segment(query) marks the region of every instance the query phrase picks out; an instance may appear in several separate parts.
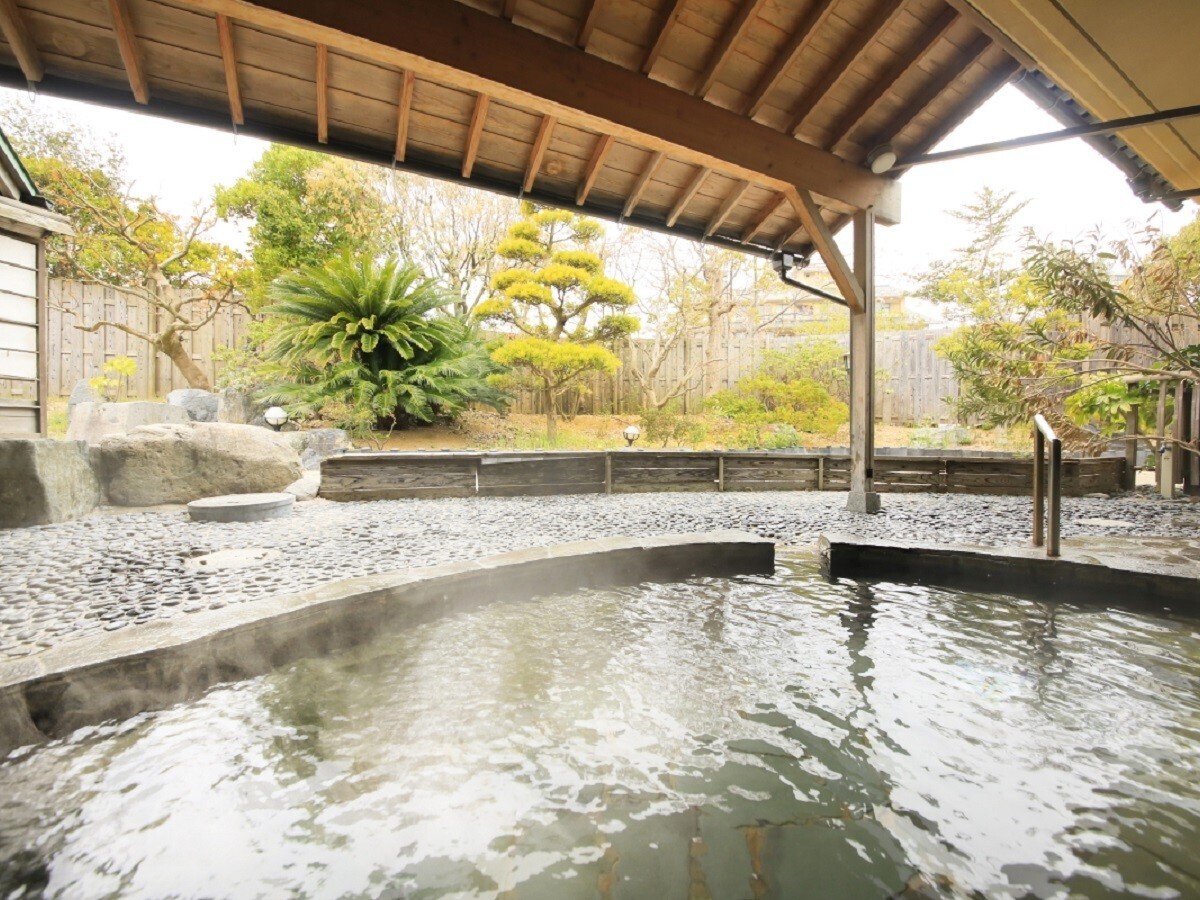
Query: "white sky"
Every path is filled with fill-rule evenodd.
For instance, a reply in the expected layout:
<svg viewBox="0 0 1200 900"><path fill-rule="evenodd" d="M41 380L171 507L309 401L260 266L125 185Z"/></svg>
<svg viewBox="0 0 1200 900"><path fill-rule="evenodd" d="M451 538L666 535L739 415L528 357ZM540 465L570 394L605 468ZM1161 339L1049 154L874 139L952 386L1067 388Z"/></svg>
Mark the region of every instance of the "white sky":
<svg viewBox="0 0 1200 900"><path fill-rule="evenodd" d="M1154 216L1165 233L1173 233L1195 216L1197 207L1188 203L1179 214L1136 200L1120 172L1082 141L1066 142L916 168L903 177L903 224L879 230L877 252L879 275L904 287L908 278L965 243L960 224L946 212L964 206L984 184L1032 200L1018 222L1033 227L1039 235L1062 239L1078 237L1097 226L1110 235L1126 233L1127 223L1144 224ZM33 102L66 115L100 135L115 133L125 150L138 193L157 196L165 208L184 215L210 198L214 184L229 184L245 173L267 145L254 139L137 114L39 96ZM950 135L939 150L1055 129L1062 127L1013 87L1006 87ZM849 251L850 228L839 237ZM213 235L234 242L235 234Z"/></svg>

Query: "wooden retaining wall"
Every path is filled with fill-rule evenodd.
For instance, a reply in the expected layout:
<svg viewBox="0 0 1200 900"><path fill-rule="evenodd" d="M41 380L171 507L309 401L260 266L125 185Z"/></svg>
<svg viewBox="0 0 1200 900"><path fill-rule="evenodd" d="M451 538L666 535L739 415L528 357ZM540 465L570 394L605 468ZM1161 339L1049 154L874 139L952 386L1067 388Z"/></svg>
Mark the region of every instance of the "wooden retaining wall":
<svg viewBox="0 0 1200 900"><path fill-rule="evenodd" d="M694 491L849 490L849 457L841 454L796 454L760 451L658 451L620 450L572 452L418 452L352 453L330 458L323 462L320 496L338 501L448 497ZM1017 495L1032 493L1032 460L1012 457L979 457L877 456L875 462L875 485L880 492L980 493ZM1123 490L1125 459L1106 457L1063 460L1063 491L1066 497Z"/></svg>

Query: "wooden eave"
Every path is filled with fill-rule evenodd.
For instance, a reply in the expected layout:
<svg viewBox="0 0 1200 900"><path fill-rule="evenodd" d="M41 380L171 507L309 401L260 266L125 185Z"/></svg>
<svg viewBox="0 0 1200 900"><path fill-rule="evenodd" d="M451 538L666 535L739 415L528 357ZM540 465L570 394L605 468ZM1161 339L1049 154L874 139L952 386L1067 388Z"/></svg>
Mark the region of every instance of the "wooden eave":
<svg viewBox="0 0 1200 900"><path fill-rule="evenodd" d="M869 174L863 162L875 144L890 140L902 155L935 141L1017 70L1010 56L964 16L952 17L947 0L601 0L469 0L399 0L385 5L359 0L168 0L15 0L4 34L21 35L20 53L0 40L0 78L21 87L39 73L39 90L228 129L241 112L240 132L414 171L691 237L759 253L810 252L815 242L783 194L799 190L811 195L822 222L835 231L861 206L874 206L881 219L898 219L898 195L890 180ZM758 91L806 22L813 23L803 48L756 103ZM599 166L589 166L601 141L609 145Z"/></svg>

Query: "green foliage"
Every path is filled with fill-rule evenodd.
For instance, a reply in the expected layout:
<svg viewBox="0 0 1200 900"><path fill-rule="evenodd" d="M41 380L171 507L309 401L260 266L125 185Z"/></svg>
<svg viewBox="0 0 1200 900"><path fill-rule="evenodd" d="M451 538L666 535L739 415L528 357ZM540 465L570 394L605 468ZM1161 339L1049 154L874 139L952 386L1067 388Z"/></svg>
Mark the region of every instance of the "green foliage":
<svg viewBox="0 0 1200 900"><path fill-rule="evenodd" d="M670 445L693 447L706 439L708 428L701 418L683 415L679 401L672 401L657 409L647 409L640 415L640 427L647 444L656 444L665 448Z"/></svg>
<svg viewBox="0 0 1200 900"><path fill-rule="evenodd" d="M230 186L216 189L216 208L222 219L250 221L251 259L255 267L249 291L256 300L262 300L267 287L279 274L304 267L318 265L347 253L371 257L381 254L388 244L387 219L379 183L381 174L372 167L308 150L273 143L253 165L248 175Z"/></svg>
<svg viewBox="0 0 1200 900"><path fill-rule="evenodd" d="M106 400L112 402L128 396L130 379L136 374L137 368L136 360L127 356L117 356L105 362L100 373L89 380L89 386Z"/></svg>
<svg viewBox="0 0 1200 900"><path fill-rule="evenodd" d="M849 410L846 404L833 398L823 386L810 379L781 381L761 373L739 380L734 390L717 392L710 400L714 410L738 423L754 425L785 424L803 432L829 434L848 421Z"/></svg>
<svg viewBox="0 0 1200 900"><path fill-rule="evenodd" d="M382 263L342 256L322 266L311 266L279 278L270 287L267 316L278 320L263 349L281 382L266 392L266 400L286 404L299 415L322 415L360 434L380 423L388 430L412 422L429 422L438 417L453 417L475 402L500 407L504 398L487 381L496 369L466 320L439 312L455 300L415 268L392 258Z"/></svg>
<svg viewBox="0 0 1200 900"><path fill-rule="evenodd" d="M764 351L761 373L767 377L783 382L807 379L820 384L835 398L843 402L849 402L849 375L846 365L847 350L838 341L828 338L814 338L795 343L785 349Z"/></svg>

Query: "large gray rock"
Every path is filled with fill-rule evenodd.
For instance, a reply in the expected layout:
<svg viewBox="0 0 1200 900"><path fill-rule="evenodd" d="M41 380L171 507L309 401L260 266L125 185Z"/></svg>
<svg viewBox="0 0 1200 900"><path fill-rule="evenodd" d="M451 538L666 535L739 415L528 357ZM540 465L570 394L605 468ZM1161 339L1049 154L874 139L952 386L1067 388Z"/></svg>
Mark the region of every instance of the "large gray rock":
<svg viewBox="0 0 1200 900"><path fill-rule="evenodd" d="M171 391L167 397L167 404L181 407L186 411L189 419L198 422L218 422L219 397L214 393L200 389L188 388Z"/></svg>
<svg viewBox="0 0 1200 900"><path fill-rule="evenodd" d="M261 416L268 405L254 400L250 393L234 388L226 388L218 395L218 406L217 421L234 424L266 424L264 423L254 423L254 419Z"/></svg>
<svg viewBox="0 0 1200 900"><path fill-rule="evenodd" d="M146 506L167 503L185 503L204 497L229 494L279 492L299 478L303 471L297 450L269 430L227 423L193 423L144 426L126 435L111 436L101 441L96 462L110 502L119 506Z"/></svg>
<svg viewBox="0 0 1200 900"><path fill-rule="evenodd" d="M338 455L351 447L345 430L333 428L322 428L309 430L282 432L281 437L295 447L300 454L302 464L306 470L315 470L320 468L321 461L329 457Z"/></svg>
<svg viewBox="0 0 1200 900"><path fill-rule="evenodd" d="M76 441L64 441L39 438L0 440L0 527L6 528L62 522L85 515L97 506L100 494L97 478L89 464L87 444Z"/></svg>
<svg viewBox="0 0 1200 900"><path fill-rule="evenodd" d="M103 399L91 386L88 379L80 379L75 384L70 393L68 400L68 421L72 417L75 407L82 403L100 403Z"/></svg>
<svg viewBox="0 0 1200 900"><path fill-rule="evenodd" d="M154 424L188 423L189 419L186 411L182 407L169 404L144 401L120 403L80 403L75 409L68 426L67 440L81 440L96 446L107 436L126 434L138 427Z"/></svg>

